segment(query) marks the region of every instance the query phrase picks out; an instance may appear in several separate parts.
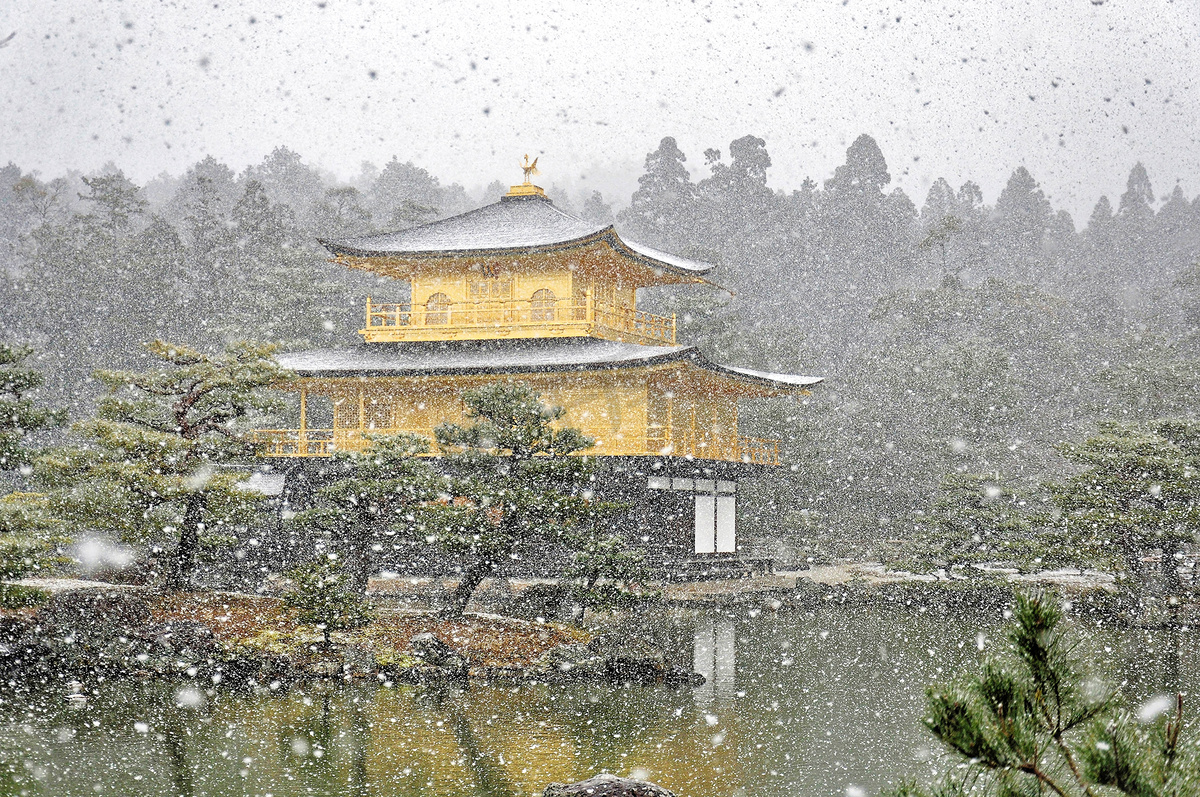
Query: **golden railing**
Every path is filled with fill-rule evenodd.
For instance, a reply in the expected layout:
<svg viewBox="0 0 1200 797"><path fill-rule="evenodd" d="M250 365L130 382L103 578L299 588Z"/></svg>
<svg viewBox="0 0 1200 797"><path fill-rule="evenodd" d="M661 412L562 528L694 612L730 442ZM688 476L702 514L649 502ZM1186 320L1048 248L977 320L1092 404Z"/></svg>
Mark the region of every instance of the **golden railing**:
<svg viewBox="0 0 1200 797"><path fill-rule="evenodd" d="M639 310L600 303L588 296L582 299L520 300L413 305L408 303L374 303L369 297L366 304L364 338L372 342L390 342L411 340L493 339L498 338L593 336L636 343L676 345L676 318L659 316Z"/></svg>
<svg viewBox="0 0 1200 797"><path fill-rule="evenodd" d="M636 342L661 343L671 345L676 344L674 316L668 318L633 309L596 304L594 308L594 318L597 329L601 331L610 331L624 335L631 335L637 338Z"/></svg>
<svg viewBox="0 0 1200 797"><path fill-rule="evenodd" d="M750 437L725 437L708 434L685 434L672 437L664 426L652 425L647 429L645 451L621 451L621 455L664 456L689 456L699 459L728 461L768 465L779 465L779 440ZM260 455L266 457L328 457L338 450L354 451L367 448L373 436L398 434L406 430L392 429L363 430L356 428L342 429L266 429L251 431L251 440L260 447ZM604 455L604 451L588 452Z"/></svg>
<svg viewBox="0 0 1200 797"><path fill-rule="evenodd" d="M775 439L748 437L738 437L739 448L738 459L743 462L758 464L777 465L781 464L779 456L779 440Z"/></svg>
<svg viewBox="0 0 1200 797"><path fill-rule="evenodd" d="M260 446L260 455L268 457L328 457L335 451L333 443L334 429L263 429L251 431L251 441Z"/></svg>
<svg viewBox="0 0 1200 797"><path fill-rule="evenodd" d="M694 432L686 430L681 434L672 435L669 428L656 424L652 424L647 429L646 446L648 453L674 456L690 456L700 459L742 462L750 464L779 465L779 440L763 438L738 436L730 437Z"/></svg>

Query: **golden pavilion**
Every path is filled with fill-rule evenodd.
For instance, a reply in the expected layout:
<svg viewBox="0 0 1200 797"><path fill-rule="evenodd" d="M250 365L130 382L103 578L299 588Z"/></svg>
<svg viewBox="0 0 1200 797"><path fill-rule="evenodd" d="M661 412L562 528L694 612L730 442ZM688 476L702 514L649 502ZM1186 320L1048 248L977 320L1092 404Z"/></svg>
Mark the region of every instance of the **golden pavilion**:
<svg viewBox="0 0 1200 797"><path fill-rule="evenodd" d="M396 301L366 300L360 343L348 349L299 352L279 357L300 378L283 386L299 394L299 428L261 431L256 435L267 457L308 460L368 446L370 436L406 432L431 438L438 424L463 421L462 391L499 380L523 381L566 412L564 420L597 441L588 454L605 458L610 481L620 498L639 508L629 520L634 535L668 545L677 554L734 554L737 550L735 501L738 475L779 463L779 441L739 435L739 400L800 394L821 380L817 377L766 373L712 363L696 348L677 341L675 319L637 309L638 289L664 285L702 284L713 267L623 239L611 225L595 225L559 210L528 174L495 204L411 229L344 240L321 240L338 264L395 280ZM309 425L317 401L324 424Z"/></svg>

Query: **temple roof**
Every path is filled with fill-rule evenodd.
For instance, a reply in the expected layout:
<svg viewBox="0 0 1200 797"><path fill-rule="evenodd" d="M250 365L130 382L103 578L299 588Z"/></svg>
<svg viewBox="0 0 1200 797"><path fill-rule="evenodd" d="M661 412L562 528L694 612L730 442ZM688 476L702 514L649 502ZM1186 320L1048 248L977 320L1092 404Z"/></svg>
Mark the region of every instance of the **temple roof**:
<svg viewBox="0 0 1200 797"><path fill-rule="evenodd" d="M720 365L707 361L695 346L651 346L587 338L556 338L558 339L448 342L409 344L377 344L342 350L317 350L282 354L278 358L281 365L304 377L402 376L577 371L650 366L681 361L742 381L773 388L804 388L824 381L821 377L769 373Z"/></svg>
<svg viewBox="0 0 1200 797"><path fill-rule="evenodd" d="M451 255L516 254L573 247L602 240L627 257L654 268L695 276L710 272L712 265L663 252L619 237L613 225L596 225L561 211L547 198L536 196L506 197L500 201L469 212L407 230L347 239L319 241L333 254L357 257L383 257L425 258Z"/></svg>

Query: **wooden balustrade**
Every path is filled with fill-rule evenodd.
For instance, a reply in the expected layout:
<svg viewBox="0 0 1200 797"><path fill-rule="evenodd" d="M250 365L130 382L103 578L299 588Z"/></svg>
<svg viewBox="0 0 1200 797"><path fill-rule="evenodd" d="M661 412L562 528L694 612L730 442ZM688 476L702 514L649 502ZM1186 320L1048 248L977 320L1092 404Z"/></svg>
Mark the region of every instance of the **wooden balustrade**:
<svg viewBox="0 0 1200 797"><path fill-rule="evenodd" d="M652 423L647 429L646 442L647 453L674 456L689 456L699 459L730 461L754 464L779 465L779 441L774 439L736 436L728 437L694 432L686 429L673 437L669 428Z"/></svg>
<svg viewBox="0 0 1200 797"><path fill-rule="evenodd" d="M407 303L377 303L367 298L363 336L369 341L445 340L535 337L565 337L593 335L597 337L649 345L676 345L676 326L674 317L667 318L631 308L608 305L595 301L589 296L582 299L520 300L414 305Z"/></svg>
<svg viewBox="0 0 1200 797"><path fill-rule="evenodd" d="M690 456L698 459L740 462L752 464L779 465L779 440L749 437L724 437L686 434L672 438L668 428L652 424L647 430L645 451L621 451L621 455L664 456ZM366 431L356 428L341 429L264 429L251 432L251 440L259 446L260 455L266 457L328 457L337 450L362 450L369 445L372 436L402 433L403 429L378 429ZM584 452L605 455L603 451Z"/></svg>
<svg viewBox="0 0 1200 797"><path fill-rule="evenodd" d="M334 451L334 429L262 429L251 432L251 441L260 447L260 455L268 457L329 457Z"/></svg>

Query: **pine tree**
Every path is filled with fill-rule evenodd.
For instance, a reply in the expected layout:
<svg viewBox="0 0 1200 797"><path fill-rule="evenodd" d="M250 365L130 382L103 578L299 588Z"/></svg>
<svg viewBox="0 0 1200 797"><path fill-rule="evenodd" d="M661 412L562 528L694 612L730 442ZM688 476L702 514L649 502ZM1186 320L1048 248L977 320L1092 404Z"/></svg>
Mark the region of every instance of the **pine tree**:
<svg viewBox="0 0 1200 797"><path fill-rule="evenodd" d="M284 604L296 610L300 621L314 625L322 632L325 646L331 646L331 632L363 627L371 621L372 615L369 605L351 583L352 579L336 555L322 554L289 572L293 585L283 596Z"/></svg>
<svg viewBox="0 0 1200 797"><path fill-rule="evenodd" d="M1118 694L1090 679L1072 653L1075 647L1063 626L1063 615L1049 596L1018 596L1007 638L1012 645L1008 655L986 661L977 675L951 685L928 688L926 726L962 764L932 793L909 783L892 792L897 797L968 795L1057 795L1067 797L1118 794L1144 797L1194 794L1199 775L1195 743L1181 738L1183 698L1179 695L1173 708L1142 724L1122 706Z"/></svg>
<svg viewBox="0 0 1200 797"><path fill-rule="evenodd" d="M39 371L23 366L24 362L34 353L31 347L0 344L0 471L13 470L29 466L33 454L23 446L24 439L29 433L60 426L65 422L65 412L39 407L29 395L43 383L44 377Z"/></svg>
<svg viewBox="0 0 1200 797"><path fill-rule="evenodd" d="M372 215L365 205L365 198L360 190L354 187L344 186L327 190L322 201L313 209L312 215L315 222L314 233L320 238L342 238L368 234L372 231Z"/></svg>
<svg viewBox="0 0 1200 797"><path fill-rule="evenodd" d="M362 452L336 452L329 464L325 484L316 491L314 506L297 514L294 519L299 526L329 535L344 564L348 588L364 596L377 558L375 551L406 549L406 543L417 537L416 531L429 503L436 500L443 487L439 476L420 455L429 452L429 441L414 436L398 435L376 439Z"/></svg>
<svg viewBox="0 0 1200 797"><path fill-rule="evenodd" d="M1055 502L1062 511L1065 529L1084 547L1098 557L1106 555L1122 575L1127 590L1138 594L1144 584L1142 559L1154 549L1162 551L1161 571L1171 592L1179 589L1175 555L1181 543L1193 541L1200 530L1200 478L1200 422L1162 419L1142 426L1107 422L1100 424L1100 433L1080 443L1068 443L1059 448L1068 459L1085 467L1082 472L1052 488Z"/></svg>
<svg viewBox="0 0 1200 797"><path fill-rule="evenodd" d="M629 548L621 538L614 535L588 539L574 555L572 562L563 575L571 583L571 595L578 604L592 609L614 609L625 608L659 594L644 587L650 576L643 551Z"/></svg>
<svg viewBox="0 0 1200 797"><path fill-rule="evenodd" d="M73 427L88 443L86 448L64 448L41 455L34 468L52 489L51 504L59 517L73 527L106 529L160 547L168 560L164 581L169 590L190 588L202 543L220 541L218 536L251 518L262 497L237 486L248 477L254 447L242 436L239 421L277 407L279 402L265 390L290 376L273 361L274 346L249 343L230 344L221 354L212 355L157 340L146 347L164 366L147 372L98 371L96 377L112 391L99 401L97 416Z"/></svg>
<svg viewBox="0 0 1200 797"><path fill-rule="evenodd" d="M141 190L119 171L91 178L82 178L89 192L80 195L80 199L90 203L90 212L81 217L85 230L97 238L118 239L131 233L137 222L144 214L149 203L141 196Z"/></svg>
<svg viewBox="0 0 1200 797"><path fill-rule="evenodd" d="M931 557L940 565L985 563L997 561L1017 565L1029 565L1055 546L1045 545L1048 541L1036 539L1032 514L1025 499L997 477L972 474L951 474L944 478L939 492L932 501L927 518L930 533L921 542Z"/></svg>
<svg viewBox="0 0 1200 797"><path fill-rule="evenodd" d="M15 492L0 497L0 579L20 578L38 572L51 565L62 564L65 560L59 555L59 546L68 541L64 535L64 524L49 511L47 495L32 493ZM0 591L0 604L3 604L3 597Z"/></svg>
<svg viewBox="0 0 1200 797"><path fill-rule="evenodd" d="M525 383L501 383L463 392L463 399L471 425L443 424L434 430L439 447L448 453L447 462L457 477L445 489L448 496L429 517L426 525L437 545L462 561L461 579L451 597L448 615L461 616L477 586L503 561L526 554L532 545L556 542L577 550L587 545L596 523L614 510L611 506L594 501L591 496L592 464L583 457L569 456L593 446L593 441L572 427L555 428L565 410L543 404L537 393Z"/></svg>
<svg viewBox="0 0 1200 797"><path fill-rule="evenodd" d="M0 471L28 470L36 454L25 445L25 438L31 432L62 426L65 421L65 412L38 406L28 395L42 383L41 373L22 365L34 352L31 348L0 344ZM47 511L45 496L31 493L14 492L0 497L0 578L19 578L57 560L55 553L58 544L64 542L61 525Z"/></svg>

